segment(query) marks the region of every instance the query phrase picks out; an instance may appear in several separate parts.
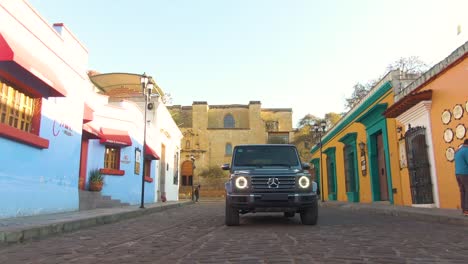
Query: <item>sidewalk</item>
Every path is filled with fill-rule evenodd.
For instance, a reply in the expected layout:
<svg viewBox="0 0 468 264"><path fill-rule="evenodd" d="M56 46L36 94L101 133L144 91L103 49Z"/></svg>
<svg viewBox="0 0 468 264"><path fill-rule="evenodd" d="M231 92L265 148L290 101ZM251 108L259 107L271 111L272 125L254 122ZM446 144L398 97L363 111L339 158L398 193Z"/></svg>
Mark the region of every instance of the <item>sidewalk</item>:
<svg viewBox="0 0 468 264"><path fill-rule="evenodd" d="M449 224L461 225L468 226L468 217L462 216L461 210L451 209L429 208L423 208L393 205L384 203L352 203L333 201L328 201L320 203L320 207L332 207L344 210L357 211L365 211L373 213L380 214L402 217L406 217L417 220Z"/></svg>
<svg viewBox="0 0 468 264"><path fill-rule="evenodd" d="M84 228L105 224L116 222L121 220L133 218L161 211L194 203L189 200L181 200L183 201L148 204L145 205L145 209L140 209L138 205L122 207L97 209L91 210L60 213L32 216L12 218L0 219L0 247L14 243L19 243L30 240L43 238L48 236L72 231Z"/></svg>

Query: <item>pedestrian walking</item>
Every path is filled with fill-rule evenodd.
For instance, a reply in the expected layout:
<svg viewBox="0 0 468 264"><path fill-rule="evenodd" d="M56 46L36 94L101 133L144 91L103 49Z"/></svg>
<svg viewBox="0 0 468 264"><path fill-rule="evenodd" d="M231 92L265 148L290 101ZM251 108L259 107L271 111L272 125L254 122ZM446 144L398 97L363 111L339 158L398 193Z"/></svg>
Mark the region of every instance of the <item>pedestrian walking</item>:
<svg viewBox="0 0 468 264"><path fill-rule="evenodd" d="M198 185L195 190L194 193L195 197L195 201L198 202L200 193L200 189L201 185Z"/></svg>
<svg viewBox="0 0 468 264"><path fill-rule="evenodd" d="M468 216L468 139L466 139L461 147L456 151L455 156L455 172L460 191L461 199L461 208L465 216Z"/></svg>

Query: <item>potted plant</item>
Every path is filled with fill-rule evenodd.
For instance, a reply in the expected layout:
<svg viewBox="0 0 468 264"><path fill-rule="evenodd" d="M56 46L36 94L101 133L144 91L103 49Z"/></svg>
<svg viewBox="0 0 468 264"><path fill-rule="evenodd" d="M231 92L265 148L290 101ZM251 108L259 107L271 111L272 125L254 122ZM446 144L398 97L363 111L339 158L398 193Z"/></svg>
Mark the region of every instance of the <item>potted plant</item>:
<svg viewBox="0 0 468 264"><path fill-rule="evenodd" d="M89 182L89 190L92 191L101 191L104 183L104 177L101 173L99 169L94 169L90 171Z"/></svg>

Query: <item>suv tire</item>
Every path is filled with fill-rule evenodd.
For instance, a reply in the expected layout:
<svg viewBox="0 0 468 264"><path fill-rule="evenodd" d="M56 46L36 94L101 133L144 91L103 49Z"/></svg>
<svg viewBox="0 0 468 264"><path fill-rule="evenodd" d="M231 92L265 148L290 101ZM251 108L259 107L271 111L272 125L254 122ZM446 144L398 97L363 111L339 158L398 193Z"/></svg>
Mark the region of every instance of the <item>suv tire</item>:
<svg viewBox="0 0 468 264"><path fill-rule="evenodd" d="M232 207L229 202L227 197L226 196L225 213L225 224L228 226L235 226L239 225L239 210Z"/></svg>
<svg viewBox="0 0 468 264"><path fill-rule="evenodd" d="M300 214L302 224L307 225L315 225L317 224L318 216L318 202L316 201L312 207L308 207L303 209Z"/></svg>

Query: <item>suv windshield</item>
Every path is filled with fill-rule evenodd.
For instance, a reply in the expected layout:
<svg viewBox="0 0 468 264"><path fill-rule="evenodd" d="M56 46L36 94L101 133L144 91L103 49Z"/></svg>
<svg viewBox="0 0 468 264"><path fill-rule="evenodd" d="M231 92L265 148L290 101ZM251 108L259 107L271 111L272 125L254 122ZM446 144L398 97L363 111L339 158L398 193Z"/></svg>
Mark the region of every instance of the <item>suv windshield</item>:
<svg viewBox="0 0 468 264"><path fill-rule="evenodd" d="M240 146L235 148L234 158L234 162L233 166L253 166L257 167L272 166L284 166L286 167L299 166L298 156L294 147L288 146Z"/></svg>

